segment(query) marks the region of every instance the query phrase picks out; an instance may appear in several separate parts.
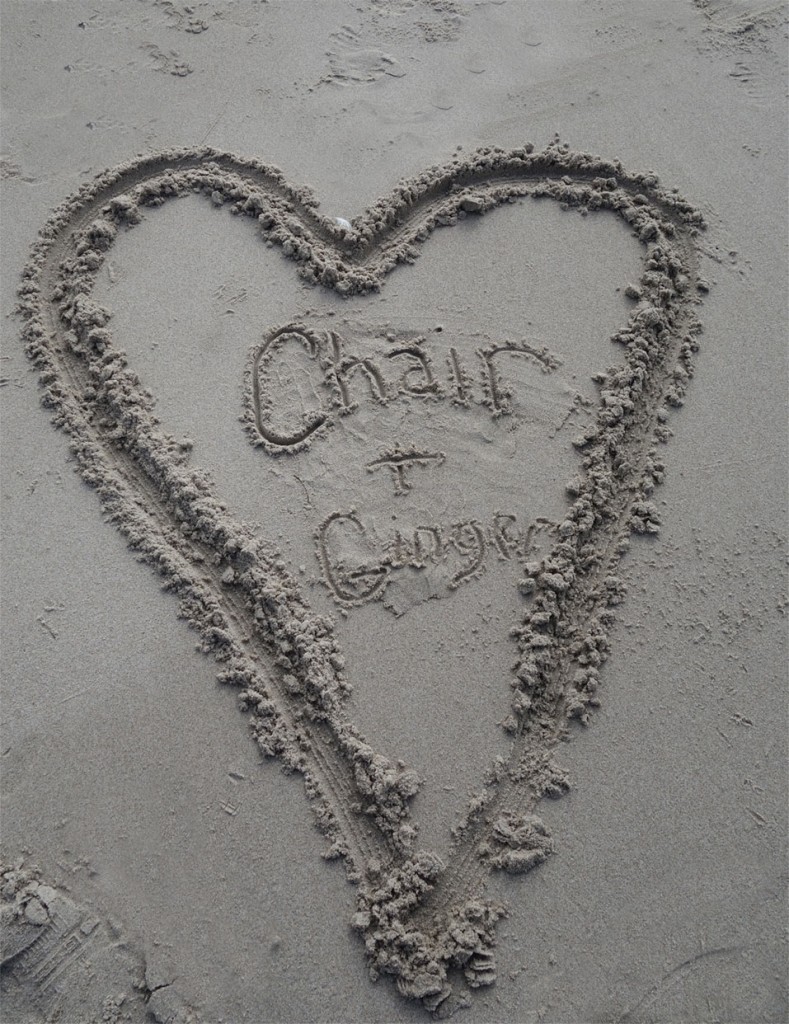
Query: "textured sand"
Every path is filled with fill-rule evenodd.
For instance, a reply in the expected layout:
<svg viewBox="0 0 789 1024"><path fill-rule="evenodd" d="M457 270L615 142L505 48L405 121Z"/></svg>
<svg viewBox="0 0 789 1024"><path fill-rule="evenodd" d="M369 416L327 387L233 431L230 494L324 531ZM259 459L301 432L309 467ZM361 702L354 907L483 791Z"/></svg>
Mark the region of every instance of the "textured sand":
<svg viewBox="0 0 789 1024"><path fill-rule="evenodd" d="M436 1004L471 1020L785 1020L785 879L785 427L784 16L780 8L715 4L436 4L395 4L3 5L4 306L9 312L35 234L57 206L107 167L119 168L56 215L25 287L26 335L55 413L78 447L46 422L16 323L8 319L4 345L4 691L3 710L4 1012L9 1019L122 1020L419 1020ZM118 348L154 398L162 432L190 442L175 448L148 423L147 399L111 352ZM180 607L135 560L110 519L180 595ZM59 304L64 334L61 356L46 340ZM285 776L259 753L278 753L298 774ZM319 859L329 848L357 883ZM92 298L113 315L77 300L95 276ZM395 978L370 985L367 967Z"/></svg>

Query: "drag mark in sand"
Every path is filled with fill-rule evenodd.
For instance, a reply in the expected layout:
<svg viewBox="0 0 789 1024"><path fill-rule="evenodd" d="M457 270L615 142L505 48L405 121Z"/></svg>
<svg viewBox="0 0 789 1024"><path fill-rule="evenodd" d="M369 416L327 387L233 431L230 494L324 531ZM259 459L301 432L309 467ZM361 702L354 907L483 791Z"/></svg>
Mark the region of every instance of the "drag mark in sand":
<svg viewBox="0 0 789 1024"><path fill-rule="evenodd" d="M494 981L494 929L503 912L483 895L489 871L527 872L550 854L554 842L534 812L539 800L566 792L568 780L552 755L574 717L587 722L608 652L608 632L624 588L615 571L633 532L655 532L659 519L650 494L663 475L656 447L668 438L668 407L682 404L697 346L697 237L702 216L650 174L631 174L620 165L555 144L538 153L529 145L508 152L490 148L403 182L345 229L319 214L311 191L291 186L277 168L208 148L170 151L119 166L86 185L56 210L41 232L19 286L23 335L55 424L68 432L80 473L98 492L104 510L133 548L180 598L180 610L221 665L220 680L239 689L239 701L262 751L300 773L332 856L342 856L359 892L353 923L362 933L371 973L392 975L402 995L422 1000L427 1010L450 1012L465 985L475 989ZM518 651L510 712L502 724L512 737L511 754L495 762L459 828L448 864L418 847L410 803L421 783L412 770L371 748L346 714L344 663L331 620L314 614L278 551L235 519L200 470L190 465L189 444L164 433L154 413L154 402L112 340L109 311L89 298L98 273L119 232L140 224L145 210L191 192L258 222L263 238L280 246L304 278L346 295L375 291L398 263L413 262L433 230L523 197L548 198L586 213L605 210L618 215L643 245L643 270L628 323L613 337L623 350L622 363L596 376L600 396L595 422L573 441L582 456L582 471L569 485L566 518L553 526L548 554L522 562L523 615L509 633ZM349 415L361 391L383 405L394 397L384 374L375 362L348 354L336 332L320 338L289 324L249 353L246 426L252 439L272 452L303 450L332 425L326 409L314 409L286 433L271 426L266 371L283 346L294 344L325 368L334 411ZM453 548L465 561L449 582L457 587L482 570L489 545L504 559L520 550L512 517L499 512L491 533L475 520L453 525L448 538L438 524L420 523L412 544L422 563ZM493 415L507 414L508 398L495 363L507 353L552 367L550 354L515 344L482 350L487 403ZM423 350L415 343L388 353L401 366L400 389L430 398L441 391ZM394 567L391 559L336 584L348 604L373 598ZM455 349L448 357L453 402L469 402L469 377ZM343 520L363 534L364 523L352 512L334 512L329 526ZM318 529L318 555L331 572L324 525Z"/></svg>

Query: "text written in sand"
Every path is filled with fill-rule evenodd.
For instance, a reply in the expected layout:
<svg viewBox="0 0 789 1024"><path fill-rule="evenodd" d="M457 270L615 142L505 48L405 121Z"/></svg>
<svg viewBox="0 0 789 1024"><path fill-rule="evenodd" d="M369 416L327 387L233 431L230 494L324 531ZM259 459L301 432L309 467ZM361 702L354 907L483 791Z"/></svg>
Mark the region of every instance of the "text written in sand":
<svg viewBox="0 0 789 1024"><path fill-rule="evenodd" d="M428 343L426 335L398 338L392 331L386 336L387 348L364 356L335 330L316 330L301 324L290 324L269 332L263 342L252 347L248 357L245 379L245 422L251 441L272 454L294 454L307 448L331 426L338 416L349 416L369 402L385 406L406 397L450 402L459 407L485 406L494 419L512 413L512 388L506 377L506 362L514 358L529 361L540 374L551 374L562 364L557 354L524 340L489 343L468 357L450 343L437 353L434 338ZM310 378L309 395L297 401L279 386L279 375L289 359L299 358ZM571 408L582 400L580 395L570 397ZM432 454L422 453L426 461L436 457ZM398 491L405 489L398 474Z"/></svg>
<svg viewBox="0 0 789 1024"><path fill-rule="evenodd" d="M472 519L447 524L423 523L407 529L396 529L385 539L374 538L374 533L356 513L334 511L322 522L315 533L317 553L324 581L332 596L339 604L350 607L381 599L389 585L399 573L410 570L437 570L439 577L435 582L451 591L482 574L489 554L501 561L516 559L523 562L533 553L540 537L555 534L557 526L546 518L540 518L525 528L520 526L515 515L496 511L487 523Z"/></svg>

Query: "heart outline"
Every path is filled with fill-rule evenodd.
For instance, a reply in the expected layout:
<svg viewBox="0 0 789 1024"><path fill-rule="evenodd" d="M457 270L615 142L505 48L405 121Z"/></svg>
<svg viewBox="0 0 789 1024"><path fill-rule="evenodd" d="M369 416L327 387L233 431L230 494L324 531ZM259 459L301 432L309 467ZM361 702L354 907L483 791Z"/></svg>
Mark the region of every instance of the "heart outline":
<svg viewBox="0 0 789 1024"><path fill-rule="evenodd" d="M181 600L180 613L202 634L203 649L224 664L219 680L238 687L262 752L281 757L286 768L300 771L319 824L360 889L354 924L364 935L371 974L392 973L402 994L422 1000L428 1009L446 1011L453 1005L449 971L459 969L472 988L493 982L494 927L503 909L469 895L482 890L489 869L528 870L552 851L551 837L531 811L542 796L562 795L568 780L551 755L573 716L586 721L608 650L607 632L624 589L614 571L632 532L656 532L659 520L649 495L664 471L655 446L668 438L665 404L682 405L700 327L692 308L705 284L698 278L696 238L704 220L688 203L659 187L655 175L629 174L620 165L554 144L543 151L486 149L402 183L353 222L350 232L319 215L313 193L289 185L278 169L211 149L167 151L108 171L57 209L44 228L23 272L19 306L27 352L40 371L44 403L53 409L53 422L68 432L81 476L98 490L106 514ZM234 521L198 469L187 470L188 446L159 431L152 402L106 330L111 315L87 296L120 227L140 222L139 207L198 190L258 219L263 235L296 260L301 276L345 294L375 290L399 262L412 262L435 227L455 223L461 209L483 212L519 196L550 197L567 206L614 211L630 225L646 249L637 309L613 339L625 346L625 363L595 377L602 390L596 425L575 442L584 457L583 472L568 489L574 499L552 552L520 584L530 607L511 632L519 648L512 716L513 753L506 764L494 764L482 795L455 832L454 858L446 868L431 854L416 851L408 804L419 786L412 772L396 768L368 745L343 713L343 660L329 620L313 615L277 552ZM266 669L272 660L297 684L294 692ZM265 656L250 654L238 638L252 634ZM586 635L580 636L572 611L581 608Z"/></svg>

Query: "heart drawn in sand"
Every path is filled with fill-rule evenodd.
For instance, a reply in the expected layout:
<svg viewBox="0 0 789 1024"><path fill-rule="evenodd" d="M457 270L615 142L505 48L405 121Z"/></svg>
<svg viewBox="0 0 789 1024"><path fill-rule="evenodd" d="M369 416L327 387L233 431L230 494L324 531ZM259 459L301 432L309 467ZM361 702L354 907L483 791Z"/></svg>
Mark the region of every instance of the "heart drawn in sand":
<svg viewBox="0 0 789 1024"><path fill-rule="evenodd" d="M573 717L588 720L608 650L608 631L624 589L616 570L631 533L656 532L659 518L650 496L664 469L657 446L668 438L668 406L682 404L697 341L697 234L704 224L699 214L654 178L557 144L543 151L487 149L404 182L346 228L319 215L312 192L289 185L276 168L211 149L165 152L107 171L56 210L34 247L20 290L25 340L56 424L68 432L81 475L98 490L103 508L137 552L180 597L182 611L221 666L220 679L238 690L260 749L301 773L319 824L359 890L353 923L362 935L371 972L392 974L401 993L443 1013L451 1011L463 989L492 983L494 929L504 910L484 897L489 871L526 872L551 854L552 836L534 812L540 798L561 796L569 781L552 756ZM153 401L112 341L109 312L89 296L117 233L142 222L144 210L192 191L258 221L264 239L280 246L305 279L346 296L376 291L398 263L412 262L434 228L526 196L543 197L586 212L605 210L619 215L643 245L643 266L631 316L615 336L622 362L597 376L598 400L575 444L582 469L571 482L564 518L532 533L511 514L494 508L488 521L421 522L391 537L372 557L364 546L365 520L354 508L336 509L315 524L318 563L331 596L343 610L384 597L398 572L437 567L450 591L475 578L488 554L512 563L523 612L510 631L517 653L504 728L510 738L509 757L496 760L455 836L447 862L419 849L409 803L420 786L416 774L375 751L348 718L343 658L332 621L314 613L280 553L233 518L205 475L190 465L189 446L164 433L153 412ZM468 403L472 391L457 349L448 349L448 374L439 381L418 338L387 338L376 362L331 327L298 322L273 329L248 352L245 418L248 439L269 453L291 458L321 440L355 405L350 380L360 375L372 400L389 401L398 394L381 370L381 360L398 361L400 392ZM277 420L267 373L285 346L299 348L321 373L327 400ZM447 452L408 442L374 451L365 468L397 500L408 494L420 475L448 471ZM546 375L557 367L551 353L527 341L503 341L480 350L481 399L492 416L506 415L509 398L499 360L518 357Z"/></svg>

